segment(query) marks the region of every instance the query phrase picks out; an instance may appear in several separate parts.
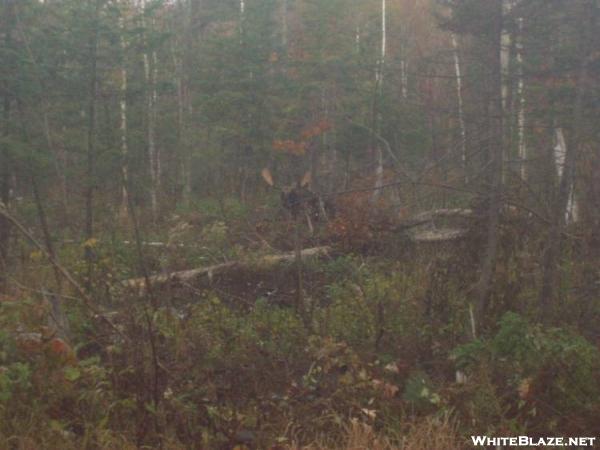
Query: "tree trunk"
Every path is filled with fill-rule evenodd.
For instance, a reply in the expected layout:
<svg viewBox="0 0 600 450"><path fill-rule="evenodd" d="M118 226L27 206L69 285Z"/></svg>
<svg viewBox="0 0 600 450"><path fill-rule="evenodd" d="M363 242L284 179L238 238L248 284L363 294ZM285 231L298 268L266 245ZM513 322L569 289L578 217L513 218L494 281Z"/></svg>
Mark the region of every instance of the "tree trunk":
<svg viewBox="0 0 600 450"><path fill-rule="evenodd" d="M11 165L6 142L0 145L0 202L8 209L10 196L10 187ZM7 287L6 284L5 274L8 263L9 242L10 230L10 223L4 217L0 217L0 292L5 292ZM2 137L7 138L9 134L9 128L11 100L6 89L3 101L3 122Z"/></svg>
<svg viewBox="0 0 600 450"><path fill-rule="evenodd" d="M457 41L456 37L453 33L451 37L453 49L454 64L456 80L457 102L457 108L461 143L461 159L464 173L465 181L468 181L467 158L467 147L466 128L464 116L464 112L462 88L462 74Z"/></svg>
<svg viewBox="0 0 600 450"><path fill-rule="evenodd" d="M62 299L62 275L57 266L53 266L56 285L56 292L50 293L49 298L52 309L50 316L52 321L55 326L58 333L63 339L68 339L69 335L69 325L67 317L64 311ZM32 188L38 216L44 239L46 249L51 258L56 260L56 256L50 232L42 199L39 190L35 176L32 172L31 176Z"/></svg>
<svg viewBox="0 0 600 450"><path fill-rule="evenodd" d="M500 112L504 117L509 116L509 107L510 103L509 96L511 93L511 80L510 65L512 43L513 39L507 28L508 16L513 8L513 0L502 0L502 25L500 43L500 65L501 87L501 106L502 108ZM509 152L510 144L503 145L502 160L509 160ZM505 181L506 171L504 169L501 174L503 184ZM503 133L507 133L507 130L503 127Z"/></svg>
<svg viewBox="0 0 600 450"><path fill-rule="evenodd" d="M56 259L54 247L41 194L39 188L36 176L36 165L34 160L30 159L27 164L34 200L43 237L47 253L52 260ZM52 307L50 314L50 323L56 330L61 337L66 339L68 336L68 321L62 305L62 276L57 266L53 266L56 285L56 289L48 294L48 299ZM15 99L19 115L22 142L26 143L32 146L35 145L27 128L27 120L23 101L18 92Z"/></svg>
<svg viewBox="0 0 600 450"><path fill-rule="evenodd" d="M490 101L488 119L490 125L489 152L489 159L488 163L490 184L487 198L486 243L481 262L481 273L476 287L477 311L477 322L481 323L486 310L491 292L497 257L499 216L501 204L502 178L502 162L504 150L503 137L504 137L503 124L502 59L503 0L495 0L493 4L493 13L494 20L489 52L491 58L489 63L490 77L489 81L490 91L489 95Z"/></svg>
<svg viewBox="0 0 600 450"><path fill-rule="evenodd" d="M243 45L244 41L244 32L245 10L245 0L239 0L239 28L240 44Z"/></svg>
<svg viewBox="0 0 600 450"><path fill-rule="evenodd" d="M564 163L561 170L558 166L560 181L553 212L553 225L550 231L543 258L543 271L539 302L543 320L548 320L556 295L556 289L560 284L561 275L558 266L564 239L564 232L567 222L570 201L572 201L574 181L576 177L576 162L581 149L582 142L583 112L583 103L587 93L586 86L588 54L595 49L590 48L593 34L596 30L596 23L597 9L595 0L589 0L582 9L580 45L582 49L581 54L581 59L577 81L576 96L573 111L573 125L571 145L567 146L561 129L556 135L558 147L564 147Z"/></svg>
<svg viewBox="0 0 600 450"><path fill-rule="evenodd" d="M287 52L288 40L288 0L281 0L281 43L284 56Z"/></svg>
<svg viewBox="0 0 600 450"><path fill-rule="evenodd" d="M93 21L93 29L91 33L89 45L89 80L88 103L87 158L87 162L85 200L85 209L86 213L84 235L86 240L92 239L94 233L93 224L94 219L93 214L93 199L96 182L95 177L96 141L96 120L98 76L97 75L97 57L99 26L100 0L90 0L90 5L93 5L94 10ZM86 246L85 256L88 263L88 275L91 275L91 269L92 255L89 246Z"/></svg>
<svg viewBox="0 0 600 450"><path fill-rule="evenodd" d="M380 60L378 65L378 69L376 73L376 83L374 107L374 115L375 123L373 128L375 132L379 134L382 119L381 114L381 101L383 93L383 83L386 54L386 43L387 39L386 20L386 0L382 0L381 7L381 49ZM375 202L380 198L384 175L383 148L382 150L381 145L378 141L374 146L376 167L375 172L375 183L372 197L372 201Z"/></svg>
<svg viewBox="0 0 600 450"><path fill-rule="evenodd" d="M4 143L0 143L0 202L8 209L10 197L11 159L9 155L8 139L10 132L11 104L11 87L8 80L5 80L2 87L3 98L2 105L3 110L2 119L1 136L6 139ZM10 224L5 218L0 216L0 292L6 291L6 280L4 275L6 271L9 248ZM15 5L12 1L4 0L3 5L4 13L2 23L5 37L4 42L6 49L11 49L12 45L12 32L14 21L14 9ZM8 67L12 66L8 63Z"/></svg>
<svg viewBox="0 0 600 450"><path fill-rule="evenodd" d="M508 98L510 82L509 76L510 56L512 37L509 31L505 27L506 22L504 19L501 33L500 52L501 78L501 93L503 111L508 110ZM502 12L503 18L508 16L512 8L512 0L502 0Z"/></svg>
<svg viewBox="0 0 600 450"><path fill-rule="evenodd" d="M517 76L518 76L517 88L518 106L517 120L518 134L518 156L520 167L520 175L522 180L527 180L527 162L528 156L525 137L525 126L526 122L525 113L525 106L526 102L524 92L524 77L523 70L524 66L523 55L523 18L518 18L518 35L516 39Z"/></svg>
<svg viewBox="0 0 600 450"><path fill-rule="evenodd" d="M180 59L177 57L174 49L175 66L178 73L178 91L177 95L178 109L178 132L179 146L181 151L180 155L181 193L181 200L184 205L189 206L191 202L192 186L192 148L190 144L188 135L190 118L192 117L192 106L189 89L189 80L193 78L194 44L193 33L195 21L198 20L200 3L197 1L192 1L180 5L180 25L184 30L184 35L181 42L182 47Z"/></svg>
<svg viewBox="0 0 600 450"><path fill-rule="evenodd" d="M156 138L155 134L156 122L156 102L157 98L156 85L157 61L156 52L152 51L150 56L147 48L143 52L143 61L146 90L146 132L148 155L150 178L150 194L152 218L154 225L157 221L158 217L158 195L160 179L160 170L159 155L156 146ZM146 0L142 0L141 4L142 8L142 22L144 46L147 47L148 44L145 15L146 13Z"/></svg>
<svg viewBox="0 0 600 450"><path fill-rule="evenodd" d="M47 99L43 99L44 104L42 114L43 126L46 143L49 150L53 156L55 170L59 181L61 197L60 208L61 209L60 214L63 226L68 226L68 199L67 166L66 157L64 149L60 146L55 145L52 135L49 118L48 116L49 104Z"/></svg>
<svg viewBox="0 0 600 450"><path fill-rule="evenodd" d="M128 210L129 198L129 179L128 160L129 156L127 134L127 90L128 76L126 64L125 26L123 17L124 11L122 11L119 20L121 57L122 57L120 74L121 78L120 83L120 135L121 157L121 203L119 209L119 215L120 219L123 223L127 223L129 218Z"/></svg>
<svg viewBox="0 0 600 450"><path fill-rule="evenodd" d="M404 45L401 45L400 64L400 71L401 93L403 98L406 99L408 96L408 82L407 63L404 49Z"/></svg>
<svg viewBox="0 0 600 450"><path fill-rule="evenodd" d="M567 153L568 151L566 141L562 127L555 127L554 131L555 137L554 158L554 162L559 183L561 183L563 177ZM564 219L566 224L577 221L577 215L578 206L574 196L574 178L568 182L567 191L568 189L568 198L564 213Z"/></svg>

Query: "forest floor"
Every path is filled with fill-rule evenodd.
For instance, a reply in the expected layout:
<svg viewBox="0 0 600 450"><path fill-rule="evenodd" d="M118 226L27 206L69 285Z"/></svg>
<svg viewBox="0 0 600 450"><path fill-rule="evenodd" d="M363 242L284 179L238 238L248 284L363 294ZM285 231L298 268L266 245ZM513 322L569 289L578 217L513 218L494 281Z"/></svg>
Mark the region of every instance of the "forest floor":
<svg viewBox="0 0 600 450"><path fill-rule="evenodd" d="M137 250L134 242L113 234L82 245L95 255L91 265L80 257L81 246L66 243L58 256L75 278L82 279L101 313L92 313L67 289L62 303L69 327L58 331L52 326L53 298L44 287L53 275L47 260L35 250L24 258L12 294L2 299L0 346L0 448L38 449L127 448L204 449L471 449L470 435L591 435L600 413L600 353L597 342L566 320L564 328L541 327L526 314L531 291L526 269L531 263L520 241L519 222L504 221L498 279L488 317L477 337L472 336L471 290L477 278L478 255L471 251L479 237L477 222L469 222L467 235L447 242L417 243L387 220L367 223L346 218L318 225L313 233L277 216L241 214L224 218L178 215L166 227L170 232L143 241ZM298 261L294 248L306 249Z"/></svg>

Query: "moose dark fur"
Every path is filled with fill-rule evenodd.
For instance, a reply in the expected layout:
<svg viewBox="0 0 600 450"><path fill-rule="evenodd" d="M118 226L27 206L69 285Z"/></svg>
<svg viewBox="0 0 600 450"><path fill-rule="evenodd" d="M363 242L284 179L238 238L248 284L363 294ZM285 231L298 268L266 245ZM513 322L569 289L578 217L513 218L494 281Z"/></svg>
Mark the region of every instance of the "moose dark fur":
<svg viewBox="0 0 600 450"><path fill-rule="evenodd" d="M295 220L305 215L308 221L309 227L312 228L312 221L317 221L321 219L327 220L333 209L329 203L324 201L315 193L309 189L311 178L311 173L307 172L301 179L291 185L282 187L275 184L271 173L268 169L264 169L261 173L262 177L268 185L281 191L280 195L282 206L290 213L291 217Z"/></svg>

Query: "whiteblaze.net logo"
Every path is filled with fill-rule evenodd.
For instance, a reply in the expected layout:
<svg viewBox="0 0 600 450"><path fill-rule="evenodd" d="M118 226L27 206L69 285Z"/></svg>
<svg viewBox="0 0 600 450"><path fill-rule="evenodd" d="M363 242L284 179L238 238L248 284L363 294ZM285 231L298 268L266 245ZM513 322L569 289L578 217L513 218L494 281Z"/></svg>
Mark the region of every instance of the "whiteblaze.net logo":
<svg viewBox="0 0 600 450"><path fill-rule="evenodd" d="M593 447L597 437L545 437L535 438L527 436L501 437L477 436L471 436L472 444L477 447L496 447L500 446L513 447L543 447L552 446L575 447Z"/></svg>

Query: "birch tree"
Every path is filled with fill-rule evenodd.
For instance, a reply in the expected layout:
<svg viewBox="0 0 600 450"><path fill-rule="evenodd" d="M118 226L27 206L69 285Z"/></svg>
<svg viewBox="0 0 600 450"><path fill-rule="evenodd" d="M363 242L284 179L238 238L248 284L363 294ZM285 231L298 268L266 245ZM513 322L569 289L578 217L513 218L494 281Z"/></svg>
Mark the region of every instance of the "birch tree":
<svg viewBox="0 0 600 450"><path fill-rule="evenodd" d="M146 81L146 133L150 178L150 191L151 207L153 222L156 223L158 216L158 195L160 187L160 155L157 148L156 141L157 97L156 83L157 73L157 55L155 49L149 49L147 22L147 7L146 0L140 0L143 35L143 44L145 48L142 56L143 60L145 83Z"/></svg>
<svg viewBox="0 0 600 450"><path fill-rule="evenodd" d="M380 58L378 62L378 66L376 72L376 90L374 104L374 117L375 123L373 128L375 133L379 134L382 118L381 106L380 106L383 94L383 85L387 46L386 13L386 0L382 0L381 5L381 35ZM376 165L375 174L375 189L373 193L372 200L374 201L378 200L381 194L381 189L383 185L384 166L383 155L383 150L379 141L374 145Z"/></svg>
<svg viewBox="0 0 600 450"><path fill-rule="evenodd" d="M456 80L457 108L458 117L460 132L460 139L461 157L462 165L465 176L465 181L468 181L467 158L467 142L466 127L464 115L463 97L462 90L462 73L460 61L458 45L455 33L451 33L451 39L453 51L454 69Z"/></svg>
<svg viewBox="0 0 600 450"><path fill-rule="evenodd" d="M502 15L501 19L502 25L500 47L500 62L501 84L501 101L502 109L500 113L505 117L509 117L509 93L511 93L511 75L510 71L511 65L511 53L513 38L509 29L509 17L514 5L514 0L502 0ZM501 172L502 181L506 182L506 171L503 162L509 159L509 150L510 146L506 144L503 148ZM508 125L506 128L511 129Z"/></svg>
<svg viewBox="0 0 600 450"><path fill-rule="evenodd" d="M98 78L98 47L100 18L101 0L88 0L88 6L90 10L91 18L91 27L89 39L88 70L88 91L87 95L88 99L87 114L87 160L85 202L85 208L86 214L84 235L87 242L94 237L94 194L96 186L96 156L97 132L96 125ZM86 258L88 261L88 276L91 271L92 256L90 247L86 246Z"/></svg>
<svg viewBox="0 0 600 450"><path fill-rule="evenodd" d="M525 109L526 106L524 76L523 70L524 66L523 51L523 18L517 18L518 33L516 40L517 78L517 88L518 110L517 115L518 151L518 155L520 167L520 175L522 180L527 180L527 161L528 157L527 148L527 144L525 138L525 128L526 124Z"/></svg>
<svg viewBox="0 0 600 450"><path fill-rule="evenodd" d="M554 129L554 138L555 142L554 151L554 162L559 183L562 183L567 153L567 145L563 130L561 127L557 126ZM574 197L574 191L573 180L569 180L567 188L568 193L567 195L568 199L564 213L564 220L566 224L577 221L578 215L578 208L577 203Z"/></svg>
<svg viewBox="0 0 600 450"><path fill-rule="evenodd" d="M121 202L119 210L120 217L124 222L128 222L129 210L129 176L128 161L129 155L127 131L128 130L127 115L127 87L128 79L125 34L126 33L124 16L126 12L127 5L126 1L121 1L121 11L118 19L119 23L119 39L121 54L120 81L120 97L119 101L120 115L120 139L121 161L121 174L122 178L121 189Z"/></svg>
<svg viewBox="0 0 600 450"><path fill-rule="evenodd" d="M575 97L572 110L571 144L567 146L564 133L561 128L555 127L555 162L560 180L552 213L552 223L543 257L543 265L542 282L539 299L543 319L549 320L551 309L555 302L562 277L559 268L559 261L563 248L565 228L574 212L569 209L576 208L573 196L573 189L574 183L577 178L577 160L582 151L583 144L584 116L585 100L588 88L587 80L590 60L590 56L595 50L594 44L598 22L597 3L593 0L583 0L576 3L573 9L576 13L570 18L578 20L577 39L579 46L578 56L579 62L575 87Z"/></svg>

